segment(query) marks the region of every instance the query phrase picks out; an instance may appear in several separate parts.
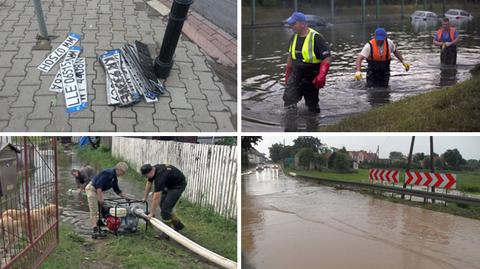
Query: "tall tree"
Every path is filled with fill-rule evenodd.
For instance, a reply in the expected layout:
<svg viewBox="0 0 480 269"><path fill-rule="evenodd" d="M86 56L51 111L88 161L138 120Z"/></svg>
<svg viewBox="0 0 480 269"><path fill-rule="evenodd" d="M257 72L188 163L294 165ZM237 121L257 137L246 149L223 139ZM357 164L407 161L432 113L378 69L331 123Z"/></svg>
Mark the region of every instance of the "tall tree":
<svg viewBox="0 0 480 269"><path fill-rule="evenodd" d="M413 156L413 162L418 164L421 161L425 159L425 154L423 153L415 153Z"/></svg>
<svg viewBox="0 0 480 269"><path fill-rule="evenodd" d="M299 151L298 156L299 160L299 164L308 170L310 166L310 163L315 161L315 156L313 150L310 148L304 148Z"/></svg>
<svg viewBox="0 0 480 269"><path fill-rule="evenodd" d="M292 142L294 142L294 145L293 145L295 149L299 150L303 148L308 148L312 149L312 151L316 153L321 152L322 148L323 148L320 139L317 138L312 136L300 136Z"/></svg>
<svg viewBox="0 0 480 269"><path fill-rule="evenodd" d="M263 140L262 137L258 136L242 136L241 142L241 146L242 150L248 151L249 150L254 147L253 146L253 145L257 145L257 143Z"/></svg>
<svg viewBox="0 0 480 269"><path fill-rule="evenodd" d="M395 151L391 151L389 156L391 160L396 160L403 159L404 157L403 153Z"/></svg>
<svg viewBox="0 0 480 269"><path fill-rule="evenodd" d="M269 148L270 159L274 162L277 162L281 160L282 158L282 152L284 147L283 144L279 143L275 143L270 147Z"/></svg>
<svg viewBox="0 0 480 269"><path fill-rule="evenodd" d="M466 162L463 158L459 151L455 147L455 149L452 150L452 149L447 150L446 152L442 154L442 159L447 163L445 164L456 170L459 170L461 164L463 164Z"/></svg>
<svg viewBox="0 0 480 269"><path fill-rule="evenodd" d="M333 162L333 163L335 170L342 172L345 172L349 170L350 168L351 162L350 162L348 154L345 153L341 151L338 151L336 154L335 159Z"/></svg>

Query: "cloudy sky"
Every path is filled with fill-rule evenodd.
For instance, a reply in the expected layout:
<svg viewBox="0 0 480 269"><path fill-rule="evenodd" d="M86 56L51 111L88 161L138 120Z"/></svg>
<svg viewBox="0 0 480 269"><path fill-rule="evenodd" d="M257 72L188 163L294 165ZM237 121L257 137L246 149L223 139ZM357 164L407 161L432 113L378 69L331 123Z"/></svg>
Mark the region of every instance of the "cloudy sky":
<svg viewBox="0 0 480 269"><path fill-rule="evenodd" d="M411 136L373 136L369 134L366 136L358 136L346 135L348 136L330 135L316 136L322 143L332 147L340 148L344 146L348 151L357 150L363 150L375 152L379 145L380 158L388 158L391 151L399 151L406 155L408 155L411 140ZM444 153L447 149L452 149L457 148L465 159L480 159L480 136L434 136L434 152L440 154ZM293 145L293 141L297 136L287 134L282 136L263 136L263 141L254 147L261 152L269 155L268 147L275 143L285 143L287 145ZM429 154L429 136L416 136L415 140L414 153L421 152Z"/></svg>

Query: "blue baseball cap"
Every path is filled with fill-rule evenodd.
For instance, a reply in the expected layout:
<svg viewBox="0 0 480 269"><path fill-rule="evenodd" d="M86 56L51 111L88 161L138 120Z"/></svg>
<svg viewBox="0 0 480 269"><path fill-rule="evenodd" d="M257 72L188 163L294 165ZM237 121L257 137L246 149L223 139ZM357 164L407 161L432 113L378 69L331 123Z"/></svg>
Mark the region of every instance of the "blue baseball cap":
<svg viewBox="0 0 480 269"><path fill-rule="evenodd" d="M290 25L292 25L296 23L297 22L306 22L306 18L304 14L305 13L299 12L295 12L287 19L287 23Z"/></svg>
<svg viewBox="0 0 480 269"><path fill-rule="evenodd" d="M385 40L387 34L386 33L385 29L383 28L377 28L375 31L375 38L377 41L381 41Z"/></svg>

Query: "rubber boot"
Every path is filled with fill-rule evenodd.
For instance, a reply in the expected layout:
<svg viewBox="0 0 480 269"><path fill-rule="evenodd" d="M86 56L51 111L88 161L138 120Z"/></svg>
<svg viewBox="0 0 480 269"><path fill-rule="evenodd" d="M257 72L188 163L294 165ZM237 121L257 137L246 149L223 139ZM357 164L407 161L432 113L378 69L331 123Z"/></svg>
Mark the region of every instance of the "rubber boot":
<svg viewBox="0 0 480 269"><path fill-rule="evenodd" d="M100 228L99 229L99 237L101 238L105 238L107 236L106 231Z"/></svg>
<svg viewBox="0 0 480 269"><path fill-rule="evenodd" d="M100 219L98 219L97 224L98 227L105 227L106 226L104 222Z"/></svg>
<svg viewBox="0 0 480 269"><path fill-rule="evenodd" d="M92 239L98 239L99 235L99 229L98 227L94 227L93 230L92 235Z"/></svg>
<svg viewBox="0 0 480 269"><path fill-rule="evenodd" d="M177 232L185 228L185 226L176 215L177 214L173 213L171 214L172 222L175 232L176 230Z"/></svg>
<svg viewBox="0 0 480 269"><path fill-rule="evenodd" d="M316 114L319 114L320 112L320 108L318 105L314 107L310 107L308 108L309 112Z"/></svg>

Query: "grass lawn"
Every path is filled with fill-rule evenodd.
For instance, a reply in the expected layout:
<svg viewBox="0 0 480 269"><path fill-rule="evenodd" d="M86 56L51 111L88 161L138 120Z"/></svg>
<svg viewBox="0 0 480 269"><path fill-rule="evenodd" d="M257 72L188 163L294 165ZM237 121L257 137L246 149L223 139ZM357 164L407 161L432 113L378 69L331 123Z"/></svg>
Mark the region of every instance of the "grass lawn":
<svg viewBox="0 0 480 269"><path fill-rule="evenodd" d="M432 210L471 218L480 219L480 207L448 203L446 207L442 204L435 204L411 201L399 198L399 194L392 197L373 193L373 192L365 190L360 190L359 192L369 195L373 195L377 198L387 200L396 203L400 203ZM289 170L300 176L307 176L328 179L359 182L366 183L372 183L369 179L369 169L360 169L351 173L340 173L333 171L305 171ZM457 174L457 190L468 192L480 193L480 172L452 172ZM404 171L400 171L400 183L402 184L404 180Z"/></svg>
<svg viewBox="0 0 480 269"><path fill-rule="evenodd" d="M406 98L397 102L384 105L342 120L338 123L329 126L321 127L319 131L345 131L404 132L408 131L415 132L423 131L446 132L480 131L480 91L478 90L480 83L480 66L478 66L472 71L473 75L472 78L459 84L430 92Z"/></svg>
<svg viewBox="0 0 480 269"><path fill-rule="evenodd" d="M72 227L62 223L60 230L60 244L46 261L41 268L48 269L66 268L70 269L101 268L140 268L144 269L151 268L213 268L207 262L174 241L159 240L152 237L157 233L152 226L146 233L143 225L137 233L117 237L109 234L105 240L94 240L82 237L75 232ZM179 216L187 227L181 233L193 241L208 249L232 260L237 261L237 225L235 220L228 220L210 210L201 207L184 200L180 200L176 207ZM76 150L80 158L98 167L113 167L119 160L112 157L107 149L93 150L89 148ZM128 177L136 180L143 187L143 180L135 170L129 169L127 173Z"/></svg>
<svg viewBox="0 0 480 269"><path fill-rule="evenodd" d="M365 183L372 183L369 179L369 169L360 169L356 171L351 173L340 173L333 171L295 171L298 175L302 175L335 180L353 181ZM474 193L480 193L480 171L471 172L469 171L462 172L448 171L457 175L457 190ZM404 170L400 170L400 183L403 184L404 180Z"/></svg>

